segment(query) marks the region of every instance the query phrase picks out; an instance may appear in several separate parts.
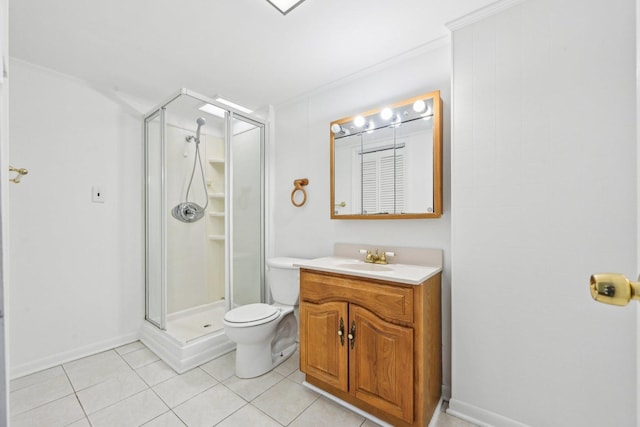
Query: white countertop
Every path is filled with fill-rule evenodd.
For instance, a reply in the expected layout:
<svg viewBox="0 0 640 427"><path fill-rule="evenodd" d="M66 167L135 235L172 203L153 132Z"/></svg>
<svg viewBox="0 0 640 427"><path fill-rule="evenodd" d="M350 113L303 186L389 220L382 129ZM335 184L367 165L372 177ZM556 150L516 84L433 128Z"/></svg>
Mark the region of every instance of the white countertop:
<svg viewBox="0 0 640 427"><path fill-rule="evenodd" d="M443 270L441 266L430 266L406 264L376 264L366 263L362 260L351 258L329 256L296 263L295 266L308 269L374 279L413 285L418 285Z"/></svg>

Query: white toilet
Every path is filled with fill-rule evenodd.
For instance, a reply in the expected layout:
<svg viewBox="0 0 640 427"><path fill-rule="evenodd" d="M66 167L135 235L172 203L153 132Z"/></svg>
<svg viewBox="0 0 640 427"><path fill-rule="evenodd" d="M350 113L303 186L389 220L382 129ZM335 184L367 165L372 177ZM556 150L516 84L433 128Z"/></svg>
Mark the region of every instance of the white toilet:
<svg viewBox="0 0 640 427"><path fill-rule="evenodd" d="M299 289L299 269L293 265L304 260L297 258L272 258L267 261L266 283L270 289L274 301L272 305L259 303L246 305L235 308L226 313L223 320L225 333L229 339L237 344L236 355L236 376L240 378L252 378L263 374L271 370L287 359L297 349L298 323L294 313L294 308L298 305Z"/></svg>

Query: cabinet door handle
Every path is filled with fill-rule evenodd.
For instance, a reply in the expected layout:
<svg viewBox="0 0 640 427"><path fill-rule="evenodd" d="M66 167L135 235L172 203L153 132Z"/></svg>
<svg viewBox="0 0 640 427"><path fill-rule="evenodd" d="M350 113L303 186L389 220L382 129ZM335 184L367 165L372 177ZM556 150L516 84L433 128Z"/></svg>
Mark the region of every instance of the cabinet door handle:
<svg viewBox="0 0 640 427"><path fill-rule="evenodd" d="M356 328L355 321L352 321L351 329L349 335L348 333L348 338L350 341L350 346L352 350L354 347L355 336Z"/></svg>
<svg viewBox="0 0 640 427"><path fill-rule="evenodd" d="M342 318L340 318L340 325L339 329L337 333L340 338L341 346L344 346L344 322Z"/></svg>

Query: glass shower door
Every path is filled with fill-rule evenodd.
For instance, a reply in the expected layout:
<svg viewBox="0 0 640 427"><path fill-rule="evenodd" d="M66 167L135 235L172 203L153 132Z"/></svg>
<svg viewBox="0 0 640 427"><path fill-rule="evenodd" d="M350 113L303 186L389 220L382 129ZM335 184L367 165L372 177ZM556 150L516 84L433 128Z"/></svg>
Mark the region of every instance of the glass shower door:
<svg viewBox="0 0 640 427"><path fill-rule="evenodd" d="M230 192L233 201L230 205L231 233L230 249L232 266L231 283L231 308L247 304L266 301L263 272L264 246L264 178L264 125L232 113L230 118L231 124L228 128L230 144L230 152L229 161L231 165Z"/></svg>

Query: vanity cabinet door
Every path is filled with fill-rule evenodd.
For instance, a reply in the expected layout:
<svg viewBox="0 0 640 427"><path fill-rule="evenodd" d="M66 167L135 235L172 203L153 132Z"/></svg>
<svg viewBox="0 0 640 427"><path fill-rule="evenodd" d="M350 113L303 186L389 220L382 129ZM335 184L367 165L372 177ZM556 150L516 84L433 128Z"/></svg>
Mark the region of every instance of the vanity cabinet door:
<svg viewBox="0 0 640 427"><path fill-rule="evenodd" d="M301 371L341 390L348 391L348 340L347 336L348 314L348 303L340 301L317 304L306 302L300 303L300 367Z"/></svg>
<svg viewBox="0 0 640 427"><path fill-rule="evenodd" d="M349 359L350 371L350 393L359 399L411 424L414 419L414 349L413 328L393 324L383 320L365 308L351 304L349 315L349 330L353 337L353 347L350 351Z"/></svg>

